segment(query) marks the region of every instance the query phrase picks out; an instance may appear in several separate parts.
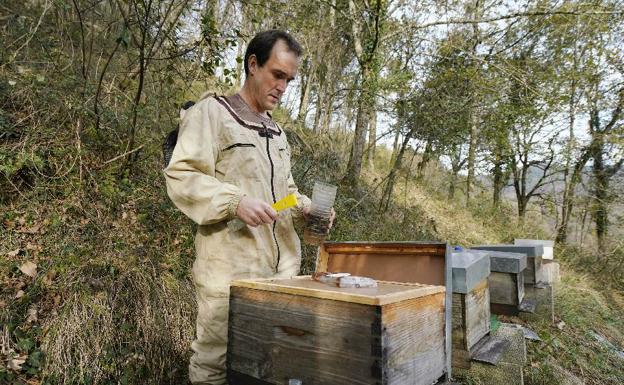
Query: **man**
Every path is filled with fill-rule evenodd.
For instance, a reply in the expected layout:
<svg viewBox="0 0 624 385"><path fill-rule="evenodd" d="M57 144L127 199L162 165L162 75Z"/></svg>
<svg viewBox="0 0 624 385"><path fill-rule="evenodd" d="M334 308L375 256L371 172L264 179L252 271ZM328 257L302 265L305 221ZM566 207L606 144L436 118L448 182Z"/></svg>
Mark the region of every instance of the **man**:
<svg viewBox="0 0 624 385"><path fill-rule="evenodd" d="M284 131L273 121L269 112L275 108L298 69L301 47L288 33L276 29L259 33L251 40L245 54L244 63L246 80L239 93L229 97L204 97L186 112L181 122L178 140L169 165L164 171L169 195L176 206L199 225L195 241L197 255L192 270L196 290L198 309L196 339L192 344L193 355L189 367L190 381L195 384L225 384L225 355L226 351L229 285L230 280L263 277L289 277L299 274L301 255L300 242L293 226L293 220L309 212L310 200L299 193L291 175L290 152ZM297 194L298 206L279 215L269 205L291 193ZM237 217L247 225L241 230L236 231L228 229L227 222Z"/></svg>

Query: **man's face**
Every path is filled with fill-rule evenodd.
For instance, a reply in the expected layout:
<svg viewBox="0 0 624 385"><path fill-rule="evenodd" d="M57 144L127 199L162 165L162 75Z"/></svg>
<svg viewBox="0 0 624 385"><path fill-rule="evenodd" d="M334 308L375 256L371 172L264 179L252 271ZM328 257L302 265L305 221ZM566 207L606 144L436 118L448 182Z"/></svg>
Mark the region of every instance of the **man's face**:
<svg viewBox="0 0 624 385"><path fill-rule="evenodd" d="M249 60L249 75L248 79L251 83L252 96L256 105L252 107L259 108L259 112L263 112L273 110L277 105L285 91L290 81L294 79L299 65L299 59L295 53L288 49L287 44L282 40L278 40L273 47L269 58L262 67L258 66L257 60L255 56L251 56Z"/></svg>

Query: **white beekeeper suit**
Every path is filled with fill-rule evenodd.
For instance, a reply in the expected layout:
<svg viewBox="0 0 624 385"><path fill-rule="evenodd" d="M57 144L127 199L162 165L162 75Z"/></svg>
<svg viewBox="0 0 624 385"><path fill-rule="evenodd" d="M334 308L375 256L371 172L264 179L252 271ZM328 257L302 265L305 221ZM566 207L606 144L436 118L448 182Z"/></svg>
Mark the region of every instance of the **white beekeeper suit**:
<svg viewBox="0 0 624 385"><path fill-rule="evenodd" d="M229 284L232 279L283 277L290 277L299 273L301 257L300 241L293 227L293 218L300 217L304 208L310 205L310 200L298 192L291 173L290 152L285 133L274 121L251 110L238 94L230 97L206 96L184 113L177 142L169 166L164 170L169 196L178 208L199 225L195 239L196 257L192 271L196 289L198 308L196 339L192 344L193 355L190 365L190 378L193 383L225 384L225 353L226 355ZM240 231L230 231L226 222L234 218L238 204L244 195L272 203L291 193L296 193L299 203L296 208L281 213L277 221L270 225L246 226Z"/></svg>

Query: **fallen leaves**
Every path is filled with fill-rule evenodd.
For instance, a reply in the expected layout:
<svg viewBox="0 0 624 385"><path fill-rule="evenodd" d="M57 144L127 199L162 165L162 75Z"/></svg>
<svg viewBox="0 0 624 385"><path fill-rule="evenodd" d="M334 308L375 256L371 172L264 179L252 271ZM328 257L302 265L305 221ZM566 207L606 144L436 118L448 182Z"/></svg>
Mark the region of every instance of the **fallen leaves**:
<svg viewBox="0 0 624 385"><path fill-rule="evenodd" d="M26 323L34 323L38 321L38 313L37 309L33 306L31 306L28 310L27 312L27 316Z"/></svg>
<svg viewBox="0 0 624 385"><path fill-rule="evenodd" d="M7 253L7 256L12 258L18 256L22 249L18 248L12 251Z"/></svg>
<svg viewBox="0 0 624 385"><path fill-rule="evenodd" d="M30 277L34 278L37 274L37 265L31 261L27 261L19 268L21 272Z"/></svg>
<svg viewBox="0 0 624 385"><path fill-rule="evenodd" d="M20 281L15 284L15 289L17 289L17 293L15 295L15 299L19 299L23 297L23 296L27 294L21 289L24 288L26 286L26 282Z"/></svg>
<svg viewBox="0 0 624 385"><path fill-rule="evenodd" d="M37 224L34 225L30 227L21 228L17 230L18 233L31 234L36 234L40 232L41 228L41 226Z"/></svg>
<svg viewBox="0 0 624 385"><path fill-rule="evenodd" d="M53 282L57 275L56 271L52 269L45 274L45 275L42 280L42 283L47 287L51 286Z"/></svg>
<svg viewBox="0 0 624 385"><path fill-rule="evenodd" d="M28 242L26 246L26 249L30 251L34 251L36 253L42 251L43 251L43 247L40 245L29 242Z"/></svg>
<svg viewBox="0 0 624 385"><path fill-rule="evenodd" d="M23 368L21 366L25 363L28 357L27 355L23 355L21 356L13 357L9 357L7 365L8 369L15 371L19 371Z"/></svg>

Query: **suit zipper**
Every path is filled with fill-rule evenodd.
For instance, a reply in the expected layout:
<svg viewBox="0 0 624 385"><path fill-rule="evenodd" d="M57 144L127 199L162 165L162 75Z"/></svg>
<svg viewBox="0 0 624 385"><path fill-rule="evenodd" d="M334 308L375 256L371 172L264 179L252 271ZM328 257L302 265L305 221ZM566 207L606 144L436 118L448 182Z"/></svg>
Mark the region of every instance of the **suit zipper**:
<svg viewBox="0 0 624 385"><path fill-rule="evenodd" d="M264 123L262 123L264 130L264 135L266 139L266 148L267 154L270 164L271 172L271 176L270 183L273 203L277 202L274 185L274 175L275 171L274 168L274 164L270 152L270 147L269 136L273 136L272 135ZM272 226L272 232L274 240L276 245L277 251L277 262L275 266L275 273L278 273L280 258L281 256L279 244L276 235L276 228L277 222L275 221Z"/></svg>

